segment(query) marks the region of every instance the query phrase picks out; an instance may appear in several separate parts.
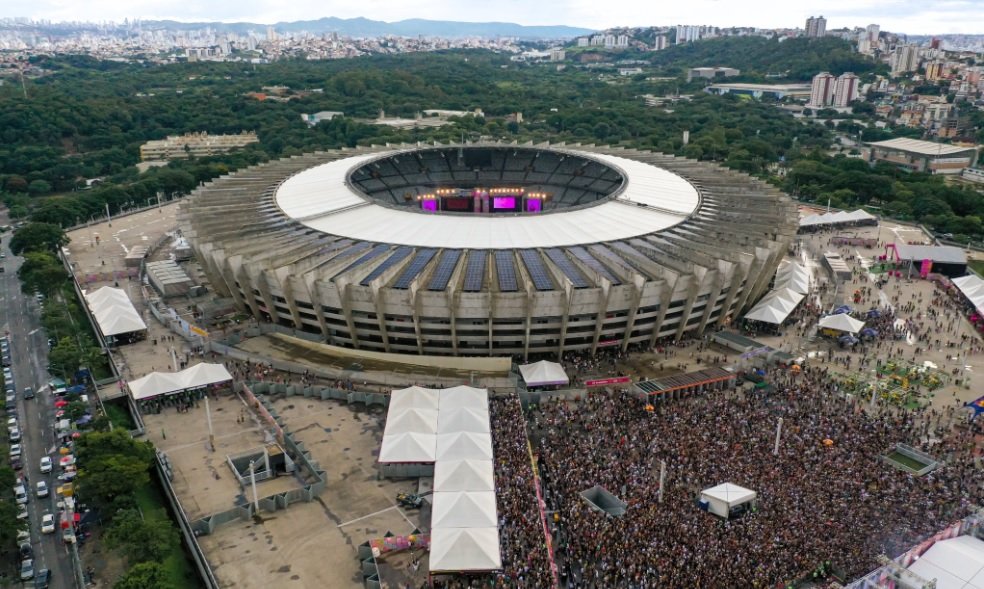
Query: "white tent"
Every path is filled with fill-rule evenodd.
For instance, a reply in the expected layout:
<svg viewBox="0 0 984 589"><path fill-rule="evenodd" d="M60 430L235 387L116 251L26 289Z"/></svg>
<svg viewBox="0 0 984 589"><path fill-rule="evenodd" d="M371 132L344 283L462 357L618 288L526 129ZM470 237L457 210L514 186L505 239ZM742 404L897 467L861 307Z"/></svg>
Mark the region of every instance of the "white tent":
<svg viewBox="0 0 984 589"><path fill-rule="evenodd" d="M447 528L433 529L431 534L429 569L433 572L488 571L502 569L499 547L498 529L493 527L475 529Z"/></svg>
<svg viewBox="0 0 984 589"><path fill-rule="evenodd" d="M450 528L481 528L497 526L495 493L491 491L478 491L472 492L459 491L455 492L437 492L433 493L431 529Z"/></svg>
<svg viewBox="0 0 984 589"><path fill-rule="evenodd" d="M412 386L404 389L393 390L390 396L389 411L410 409L411 408L438 410L439 392L437 389L430 389L417 386Z"/></svg>
<svg viewBox="0 0 984 589"><path fill-rule="evenodd" d="M438 417L438 411L427 409L407 409L407 410L388 413L384 433L386 435L397 435L405 433L414 433L434 435L437 431Z"/></svg>
<svg viewBox="0 0 984 589"><path fill-rule="evenodd" d="M743 317L747 320L752 320L775 324L781 324L806 296L804 294L796 292L791 289L785 288L780 290L770 292Z"/></svg>
<svg viewBox="0 0 984 589"><path fill-rule="evenodd" d="M561 364L544 360L533 363L519 366L522 377L527 386L531 386L568 385L569 379Z"/></svg>
<svg viewBox="0 0 984 589"><path fill-rule="evenodd" d="M751 490L729 483L725 483L703 490L700 497L702 501L707 503L708 511L726 519L730 516L731 509L753 501L757 498L757 493Z"/></svg>
<svg viewBox="0 0 984 589"><path fill-rule="evenodd" d="M439 460L435 464L433 489L437 492L476 491L494 491L493 461L489 460Z"/></svg>
<svg viewBox="0 0 984 589"><path fill-rule="evenodd" d="M384 435L378 459L379 463L427 463L435 461L435 447L436 437L431 434L412 433L407 433L391 435Z"/></svg>
<svg viewBox="0 0 984 589"><path fill-rule="evenodd" d="M979 314L984 314L984 280L973 274L968 275L952 279L952 282L971 303L975 308Z"/></svg>
<svg viewBox="0 0 984 589"><path fill-rule="evenodd" d="M824 316L818 323L818 327L853 334L857 333L865 326L864 322L853 318L844 312L839 314Z"/></svg>
<svg viewBox="0 0 984 589"><path fill-rule="evenodd" d="M984 589L984 541L969 535L965 535L937 542L907 568L922 578L936 581L935 589Z"/></svg>
<svg viewBox="0 0 984 589"><path fill-rule="evenodd" d="M232 377L223 364L213 364L201 363L188 368L182 371L173 373L153 372L139 379L130 381L127 385L134 400L142 400L164 395L176 393L231 381Z"/></svg>
<svg viewBox="0 0 984 589"><path fill-rule="evenodd" d="M437 433L444 434L461 432L490 433L490 422L489 413L487 410L468 408L461 408L447 411L441 411L438 416Z"/></svg>
<svg viewBox="0 0 984 589"><path fill-rule="evenodd" d="M439 390L439 408L441 412L462 408L478 408L487 410L488 406L488 390L461 385L459 386Z"/></svg>
<svg viewBox="0 0 984 589"><path fill-rule="evenodd" d="M823 225L835 225L867 221L876 220L876 217L860 209L850 212L842 211L820 214L809 215L800 219L799 223L800 227Z"/></svg>
<svg viewBox="0 0 984 589"><path fill-rule="evenodd" d="M774 290L780 290L784 288L788 288L798 293L804 294L808 294L810 281L810 273L804 266L796 262L784 261L777 270L774 285Z"/></svg>
<svg viewBox="0 0 984 589"><path fill-rule="evenodd" d="M436 460L466 460L470 459L487 460L493 460L491 437L489 434L485 434L466 432L459 432L451 434L439 434L436 439L437 443Z"/></svg>
<svg viewBox="0 0 984 589"><path fill-rule="evenodd" d="M90 293L85 293L85 300L102 333L106 337L139 331L145 331L147 327L125 292L121 289L106 286Z"/></svg>

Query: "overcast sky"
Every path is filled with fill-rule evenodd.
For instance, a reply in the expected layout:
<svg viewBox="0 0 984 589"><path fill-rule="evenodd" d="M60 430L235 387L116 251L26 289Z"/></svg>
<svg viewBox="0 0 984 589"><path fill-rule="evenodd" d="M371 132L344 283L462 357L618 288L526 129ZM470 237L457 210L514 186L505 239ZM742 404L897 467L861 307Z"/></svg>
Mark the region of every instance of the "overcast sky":
<svg viewBox="0 0 984 589"><path fill-rule="evenodd" d="M823 14L828 20L828 28L863 26L872 23L880 24L883 30L909 34L984 33L984 0L570 0L165 0L3 0L0 16L24 16L54 20L75 20L172 19L184 21L245 21L261 23L314 19L331 16L346 18L359 17L388 21L416 18L481 22L499 21L533 25L561 24L596 29L613 27L685 24L705 24L717 26L802 27L806 16Z"/></svg>

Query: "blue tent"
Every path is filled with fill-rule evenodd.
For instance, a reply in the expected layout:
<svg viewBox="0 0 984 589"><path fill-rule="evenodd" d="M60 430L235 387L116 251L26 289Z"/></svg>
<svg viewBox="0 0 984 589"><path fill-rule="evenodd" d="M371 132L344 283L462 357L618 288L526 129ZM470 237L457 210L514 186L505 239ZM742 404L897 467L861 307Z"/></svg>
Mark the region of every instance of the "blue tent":
<svg viewBox="0 0 984 589"><path fill-rule="evenodd" d="M871 308L867 313L867 318L879 318L881 314L880 310L879 310L875 308Z"/></svg>
<svg viewBox="0 0 984 589"><path fill-rule="evenodd" d="M877 330L873 328L868 327L861 330L860 335L867 337L876 337L878 334Z"/></svg>
<svg viewBox="0 0 984 589"><path fill-rule="evenodd" d="M852 346L861 341L851 335L847 334L838 338L838 341L841 345Z"/></svg>
<svg viewBox="0 0 984 589"><path fill-rule="evenodd" d="M852 310L852 308L846 304L835 309L831 314L837 315L836 314L850 313Z"/></svg>

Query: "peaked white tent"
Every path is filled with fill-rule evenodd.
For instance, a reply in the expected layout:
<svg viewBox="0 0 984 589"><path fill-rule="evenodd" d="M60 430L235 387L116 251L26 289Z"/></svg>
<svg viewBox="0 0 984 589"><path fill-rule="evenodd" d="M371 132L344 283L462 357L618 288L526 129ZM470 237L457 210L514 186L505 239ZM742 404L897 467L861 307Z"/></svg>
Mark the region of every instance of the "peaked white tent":
<svg viewBox="0 0 984 589"><path fill-rule="evenodd" d="M379 455L378 461L382 463L422 463L435 462L435 438L432 434L410 433L384 435Z"/></svg>
<svg viewBox="0 0 984 589"><path fill-rule="evenodd" d="M396 435L407 433L414 433L435 435L437 431L438 417L438 411L427 409L407 409L388 416L385 429L385 434Z"/></svg>
<svg viewBox="0 0 984 589"><path fill-rule="evenodd" d="M468 408L461 408L448 411L441 411L438 418L437 433L442 434L463 432L484 433L490 433L490 425L489 414L487 410Z"/></svg>
<svg viewBox="0 0 984 589"><path fill-rule="evenodd" d="M139 379L130 381L127 385L134 400L144 400L163 395L167 395L231 381L232 377L223 364L208 364L204 363L192 366L182 371L173 373L153 372Z"/></svg>
<svg viewBox="0 0 984 589"><path fill-rule="evenodd" d="M472 492L458 491L456 492L435 492L433 496L433 505L431 525L432 529L449 528L481 528L497 526L495 495L494 491L478 491Z"/></svg>
<svg viewBox="0 0 984 589"><path fill-rule="evenodd" d="M531 386L568 385L569 379L561 364L544 360L533 363L519 366L522 377L527 386Z"/></svg>
<svg viewBox="0 0 984 589"><path fill-rule="evenodd" d="M796 262L788 261L784 261L777 270L774 285L774 290L779 290L787 288L801 294L808 294L810 282L810 275L808 270L802 265Z"/></svg>
<svg viewBox="0 0 984 589"><path fill-rule="evenodd" d="M952 279L952 282L976 309L979 314L984 314L984 280L973 274L968 275Z"/></svg>
<svg viewBox="0 0 984 589"><path fill-rule="evenodd" d="M106 286L84 295L86 302L102 334L107 337L140 331L145 331L147 327L125 292L121 289Z"/></svg>
<svg viewBox="0 0 984 589"><path fill-rule="evenodd" d="M466 432L439 434L436 439L437 443L436 460L467 460L471 459L484 460L493 460L491 437L489 434Z"/></svg>
<svg viewBox="0 0 984 589"><path fill-rule="evenodd" d="M439 392L435 389L429 389L417 386L412 386L407 388L392 391L390 396L389 411L410 409L410 408L438 410Z"/></svg>
<svg viewBox="0 0 984 589"><path fill-rule="evenodd" d="M856 334L865 326L864 322L853 318L844 312L839 314L824 316L818 323L818 327L852 334Z"/></svg>
<svg viewBox="0 0 984 589"><path fill-rule="evenodd" d="M498 530L494 527L472 529L452 528L441 528L432 530L429 564L430 572L488 571L501 569L502 565L499 545Z"/></svg>
<svg viewBox="0 0 984 589"><path fill-rule="evenodd" d="M877 220L877 217L859 209L851 212L842 211L819 214L809 215L800 219L799 223L800 227L824 225L838 225L851 223L868 222Z"/></svg>
<svg viewBox="0 0 984 589"><path fill-rule="evenodd" d="M442 460L435 463L434 480L434 487L435 492L478 491L495 491L494 483L493 462L489 460Z"/></svg>
<svg viewBox="0 0 984 589"><path fill-rule="evenodd" d="M791 289L785 288L780 290L771 291L743 317L747 320L752 320L775 324L781 324L805 297L805 294L796 292Z"/></svg>
<svg viewBox="0 0 984 589"><path fill-rule="evenodd" d="M969 535L958 536L958 537L937 542L907 568L923 578L936 580L936 589L984 589L984 541Z"/></svg>
<svg viewBox="0 0 984 589"><path fill-rule="evenodd" d="M488 409L488 394L487 389L481 389L464 385L439 390L439 408L441 412L462 408L471 408Z"/></svg>
<svg viewBox="0 0 984 589"><path fill-rule="evenodd" d="M753 501L757 498L757 493L749 489L730 483L724 483L704 490L701 494L701 501L706 502L708 511L726 519L730 516L731 509Z"/></svg>

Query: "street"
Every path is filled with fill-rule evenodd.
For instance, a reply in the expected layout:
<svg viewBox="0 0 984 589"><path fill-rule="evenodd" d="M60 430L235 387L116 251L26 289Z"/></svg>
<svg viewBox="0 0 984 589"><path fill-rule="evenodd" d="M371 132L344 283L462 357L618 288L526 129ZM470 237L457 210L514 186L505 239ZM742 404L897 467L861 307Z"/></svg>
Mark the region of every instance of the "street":
<svg viewBox="0 0 984 589"><path fill-rule="evenodd" d="M47 390L47 337L40 325L40 305L32 294L23 294L16 274L23 258L12 256L9 247L11 232L2 235L3 244L1 250L8 256L2 261L6 271L0 274L0 327L9 334L12 368L18 401L18 418L22 435L22 450L23 469L17 473L26 479L26 485L30 498L28 507L35 571L46 568L51 571L51 588L66 589L76 587L69 553L59 533L41 534L41 518L45 513L58 514L56 489L59 483L54 431L52 393ZM56 465L50 474L41 474L39 468L40 457L51 456ZM47 498L36 497L36 483L44 480L50 492ZM36 390L36 398L29 400L23 398L24 388L29 386ZM0 219L0 224L9 223L5 213ZM33 580L27 586L33 587Z"/></svg>

